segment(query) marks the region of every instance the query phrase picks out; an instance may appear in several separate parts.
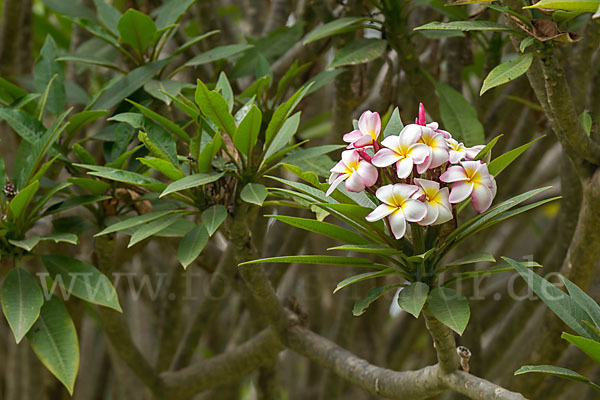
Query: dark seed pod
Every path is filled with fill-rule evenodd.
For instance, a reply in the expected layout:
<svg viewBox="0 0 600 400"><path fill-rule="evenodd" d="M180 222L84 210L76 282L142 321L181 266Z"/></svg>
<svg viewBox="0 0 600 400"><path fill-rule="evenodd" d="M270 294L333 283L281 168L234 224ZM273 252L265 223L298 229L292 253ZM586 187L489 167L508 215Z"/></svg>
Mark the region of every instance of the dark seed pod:
<svg viewBox="0 0 600 400"><path fill-rule="evenodd" d="M18 192L12 182L8 181L4 187L3 190L4 195L9 199L11 199L15 197L18 193Z"/></svg>

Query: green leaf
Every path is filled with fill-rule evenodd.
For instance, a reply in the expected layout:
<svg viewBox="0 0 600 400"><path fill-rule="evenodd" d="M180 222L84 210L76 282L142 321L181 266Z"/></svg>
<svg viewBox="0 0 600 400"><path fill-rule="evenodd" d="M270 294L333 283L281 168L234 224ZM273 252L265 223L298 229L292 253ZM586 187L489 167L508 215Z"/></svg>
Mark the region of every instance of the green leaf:
<svg viewBox="0 0 600 400"><path fill-rule="evenodd" d="M447 263L444 269L450 268L456 266L475 263L482 262L496 262L495 258L491 254L487 252L476 252L469 255L455 260L451 262Z"/></svg>
<svg viewBox="0 0 600 400"><path fill-rule="evenodd" d="M420 282L415 282L406 287L401 290L398 296L398 305L405 311L418 318L423 307L427 299L429 291L429 287L427 284Z"/></svg>
<svg viewBox="0 0 600 400"><path fill-rule="evenodd" d="M491 175L496 176L514 161L523 153L533 144L545 136L541 136L526 144L518 147L503 154L491 161L488 165L488 170Z"/></svg>
<svg viewBox="0 0 600 400"><path fill-rule="evenodd" d="M217 204L203 211L201 215L201 219L203 225L207 231L209 236L212 236L218 229L225 220L227 216L227 210L225 206Z"/></svg>
<svg viewBox="0 0 600 400"><path fill-rule="evenodd" d="M17 241L18 240L9 240L9 242L15 246L19 247L29 252L42 241L53 241L56 243L63 242L72 244L77 246L78 240L76 235L69 233L58 233L54 234L47 235L43 237L37 236L32 236L26 239Z"/></svg>
<svg viewBox="0 0 600 400"><path fill-rule="evenodd" d="M527 373L542 373L551 375L574 381L588 384L592 386L597 390L600 389L586 377L578 373L568 369L560 367L549 365L525 365L515 371L514 375L521 375Z"/></svg>
<svg viewBox="0 0 600 400"><path fill-rule="evenodd" d="M110 180L141 186L149 189L153 191L160 191L164 189L166 185L163 183L151 177L139 174L129 171L106 167L85 165L83 164L73 164L85 168L92 169L92 172L88 172L89 175L96 176Z"/></svg>
<svg viewBox="0 0 600 400"><path fill-rule="evenodd" d="M132 94L153 78L163 67L171 61L170 57L159 61L155 61L142 66L135 69L123 77L117 80L99 96L92 108L94 110L107 110L118 104L124 99Z"/></svg>
<svg viewBox="0 0 600 400"><path fill-rule="evenodd" d="M580 288L572 282L565 277L560 274L560 277L567 289L571 298L583 309L584 309L591 318L589 322L593 322L596 326L600 328L600 307L593 298L592 298Z"/></svg>
<svg viewBox="0 0 600 400"><path fill-rule="evenodd" d="M205 85L198 79L195 95L195 100L203 113L208 118L220 128L232 137L234 136L236 129L236 124L230 112L226 101L221 94L215 91L209 91Z"/></svg>
<svg viewBox="0 0 600 400"><path fill-rule="evenodd" d="M589 113L590 112L584 111L578 117L578 119L584 131L588 136L589 137L591 133L592 121L592 119Z"/></svg>
<svg viewBox="0 0 600 400"><path fill-rule="evenodd" d="M40 52L40 56L35 64L34 73L34 78L35 88L37 92L42 93L47 90L46 106L49 111L54 114L58 114L62 112L66 103L65 78L63 66L56 61L58 50L57 46L51 35L48 35ZM43 100L40 104L42 106Z"/></svg>
<svg viewBox="0 0 600 400"><path fill-rule="evenodd" d="M76 114L69 118L69 123L65 129L68 135L71 136L77 132L84 126L108 114L108 110L96 110L92 111L88 110L86 111L82 111Z"/></svg>
<svg viewBox="0 0 600 400"><path fill-rule="evenodd" d="M275 111L267 127L265 135L265 148L268 148L294 109L310 89L310 85L301 88L285 102L280 105Z"/></svg>
<svg viewBox="0 0 600 400"><path fill-rule="evenodd" d="M357 39L350 42L345 46L337 51L333 60L329 68L334 68L347 65L354 65L368 62L380 57L384 52L387 46L387 41L382 39Z"/></svg>
<svg viewBox="0 0 600 400"><path fill-rule="evenodd" d="M203 225L198 225L187 233L181 241L177 253L177 257L185 270L200 254L208 242L209 235L206 229Z"/></svg>
<svg viewBox="0 0 600 400"><path fill-rule="evenodd" d="M393 255L402 254L401 251L387 246L381 245L377 245L369 244L365 245L347 244L349 245L344 245L332 247L327 249L329 251L333 250L337 250L349 252L356 252L373 254L386 255Z"/></svg>
<svg viewBox="0 0 600 400"><path fill-rule="evenodd" d="M18 135L26 141L31 144L35 143L42 135L46 128L36 119L23 111L6 108L0 108L0 118L3 118L13 129Z"/></svg>
<svg viewBox="0 0 600 400"><path fill-rule="evenodd" d="M151 80L144 85L144 90L149 94L157 99L163 101L168 107L173 103L172 97L176 97L181 93L183 89L195 89L194 85L188 83L172 80Z"/></svg>
<svg viewBox="0 0 600 400"><path fill-rule="evenodd" d="M524 53L527 48L528 47L535 42L535 38L531 36L529 36L527 37L521 41L519 48L520 52L523 53Z"/></svg>
<svg viewBox="0 0 600 400"><path fill-rule="evenodd" d="M404 127L404 125L401 119L397 106L393 111L387 124L384 129L383 136L386 137L390 135L397 135L401 132Z"/></svg>
<svg viewBox="0 0 600 400"><path fill-rule="evenodd" d="M362 26L358 23L364 22L367 18L353 17L336 18L334 20L316 28L308 34L306 36L303 43L305 45L320 39L343 33L350 32L362 28Z"/></svg>
<svg viewBox="0 0 600 400"><path fill-rule="evenodd" d="M518 271L521 276L529 286L552 311L568 326L580 335L592 339L597 339L597 335L582 321L589 319L587 313L570 297L551 283L534 272L528 269L519 263L507 257L501 257Z"/></svg>
<svg viewBox="0 0 600 400"><path fill-rule="evenodd" d="M127 218L109 226L100 232L95 234L94 237L96 237L107 234L124 230L144 224L148 223L153 221L173 214L177 212L176 210L168 210L164 211L158 211L133 217Z"/></svg>
<svg viewBox="0 0 600 400"><path fill-rule="evenodd" d="M490 89L502 85L515 79L526 73L529 69L533 61L533 53L528 53L512 59L493 68L485 79L480 92L480 96Z"/></svg>
<svg viewBox="0 0 600 400"><path fill-rule="evenodd" d="M503 136L503 134L499 134L490 141L483 149L479 151L474 159L475 160L481 160L488 154L490 154L493 148L501 137Z"/></svg>
<svg viewBox="0 0 600 400"><path fill-rule="evenodd" d="M254 47L253 45L249 44L234 44L232 45L228 45L216 47L201 54L192 58L192 59L186 62L183 67L195 66L204 64L208 63L233 56Z"/></svg>
<svg viewBox="0 0 600 400"><path fill-rule="evenodd" d="M561 338L576 346L585 353L591 358L598 364L600 364L600 342L593 340L580 336L572 335L563 331Z"/></svg>
<svg viewBox="0 0 600 400"><path fill-rule="evenodd" d="M175 167L172 163L166 160L159 158L138 158L137 160L144 165L145 165L160 172L167 177L173 180L177 180L181 179L185 176L183 172Z"/></svg>
<svg viewBox="0 0 600 400"><path fill-rule="evenodd" d="M445 30L468 31L487 31L510 32L515 32L507 26L490 21L460 21L442 22L434 21L418 27L414 28L415 31L424 30Z"/></svg>
<svg viewBox="0 0 600 400"><path fill-rule="evenodd" d="M159 197L161 198L169 194L188 189L211 183L219 179L224 176L224 172L217 173L215 172L208 173L200 173L192 175L187 176L172 183L165 188Z"/></svg>
<svg viewBox="0 0 600 400"><path fill-rule="evenodd" d="M163 2L163 4L152 12L152 15L156 17L156 23L158 28L162 29L173 24L176 24L189 8L192 5L199 0L172 0Z"/></svg>
<svg viewBox="0 0 600 400"><path fill-rule="evenodd" d="M22 190L10 201L9 206L10 211L14 221L18 220L23 214L25 210L30 203L34 196L37 192L39 187L39 181L34 181Z"/></svg>
<svg viewBox="0 0 600 400"><path fill-rule="evenodd" d="M273 140L270 145L265 154L265 160L269 159L273 155L275 154L289 144L289 143L294 136L297 131L300 122L300 118L301 112L299 111L294 114L286 120Z"/></svg>
<svg viewBox="0 0 600 400"><path fill-rule="evenodd" d="M379 264L375 264L370 260L354 257L329 256L321 255L301 255L297 256L283 256L266 258L249 261L238 264L240 266L259 263L292 263L307 264L330 265L350 266L372 268L385 269L388 267Z"/></svg>
<svg viewBox="0 0 600 400"><path fill-rule="evenodd" d="M124 72L122 68L116 64L106 59L98 57L90 56L83 56L75 54L71 54L63 56L57 58L56 61L71 61L86 64L94 65L115 70L120 72Z"/></svg>
<svg viewBox="0 0 600 400"><path fill-rule="evenodd" d="M460 335L464 332L470 317L470 309L468 300L455 290L443 287L437 287L430 292L429 299L429 309L436 319L456 332Z"/></svg>
<svg viewBox="0 0 600 400"><path fill-rule="evenodd" d="M442 83L438 82L436 88L440 101L440 110L441 118L446 129L451 132L457 140L462 141L468 146L478 145L484 143L485 139L484 130L483 126L478 119L476 110L458 91Z"/></svg>
<svg viewBox="0 0 600 400"><path fill-rule="evenodd" d="M262 118L262 114L260 110L256 105L252 105L245 117L242 119L233 136L233 142L235 146L241 153L247 157L251 155L258 138L261 127Z"/></svg>
<svg viewBox="0 0 600 400"><path fill-rule="evenodd" d="M17 266L9 272L4 280L0 294L3 312L15 337L16 343L20 342L30 329L38 318L40 314L40 310L44 302L43 295L39 285L34 277L26 270Z"/></svg>
<svg viewBox="0 0 600 400"><path fill-rule="evenodd" d="M83 195L70 198L64 201L54 204L47 209L42 215L43 216L49 215L67 210L71 208L94 203L109 199L112 197L107 196Z"/></svg>
<svg viewBox="0 0 600 400"><path fill-rule="evenodd" d="M314 158L340 149L346 147L343 145L324 145L322 146L317 146L304 149L298 149L291 153L281 161L281 163L295 165L301 161Z"/></svg>
<svg viewBox="0 0 600 400"><path fill-rule="evenodd" d="M450 285L458 281L475 278L482 276L491 276L491 275L503 272L513 271L515 267L509 266L507 267L498 267L486 269L482 269L471 271L466 271L452 277L444 282L441 286L445 287ZM536 267L540 268L543 266L535 262L526 262L522 263L527 267L531 267L532 268ZM503 265L509 265L507 264L500 264Z"/></svg>
<svg viewBox="0 0 600 400"><path fill-rule="evenodd" d="M94 0L94 4L97 10L99 20L114 36L119 36L118 24L122 14L116 9L107 3L103 0Z"/></svg>
<svg viewBox="0 0 600 400"><path fill-rule="evenodd" d="M95 14L93 10L88 7L84 5L82 1L74 0L42 0L42 2L50 9L60 14L62 14L77 17L87 18L91 20L95 20Z"/></svg>
<svg viewBox="0 0 600 400"><path fill-rule="evenodd" d="M54 281L65 289L70 294L87 302L103 306L122 312L116 291L110 280L97 269L93 266L79 260L64 256L58 255L43 255L41 258L47 270Z"/></svg>
<svg viewBox="0 0 600 400"><path fill-rule="evenodd" d="M153 41L157 28L153 20L148 16L134 9L128 9L121 17L118 22L118 30L120 34L120 40L125 43L136 49L139 55L143 55L146 51L148 47Z"/></svg>
<svg viewBox="0 0 600 400"><path fill-rule="evenodd" d="M175 223L180 219L181 215L173 215L168 217L155 220L138 228L132 235L128 244L128 248L129 248L141 241L167 228Z"/></svg>
<svg viewBox="0 0 600 400"><path fill-rule="evenodd" d="M267 190L265 186L261 184L252 183L248 183L241 191L240 196L242 200L248 203L255 204L261 206L265 199L267 198L268 194Z"/></svg>
<svg viewBox="0 0 600 400"><path fill-rule="evenodd" d="M333 224L321 221L310 219L296 217L276 215L266 215L266 217L270 217L278 220L295 227L329 237L342 242L357 245L364 245L369 244L369 241L357 233Z"/></svg>
<svg viewBox="0 0 600 400"><path fill-rule="evenodd" d="M225 99L228 105L228 109L231 114L231 110L232 112L234 101L234 97L233 90L225 73L222 71L219 75L215 88L216 91L221 93Z"/></svg>
<svg viewBox="0 0 600 400"><path fill-rule="evenodd" d="M353 315L358 316L362 315L370 305L372 303L379 298L389 291L403 285L397 284L383 287L377 287L373 288L369 291L365 297L355 302L353 309Z"/></svg>
<svg viewBox="0 0 600 400"><path fill-rule="evenodd" d="M540 1L530 6L523 7L524 9L531 8L559 9L570 11L592 12L596 12L600 5L600 0L540 0Z"/></svg>
<svg viewBox="0 0 600 400"><path fill-rule="evenodd" d="M359 274L351 276L338 283L335 290L332 292L335 294L340 290L352 284L360 282L366 280L398 273L396 269L392 268L388 268L381 271L369 272Z"/></svg>
<svg viewBox="0 0 600 400"><path fill-rule="evenodd" d="M337 68L333 70L328 70L322 71L310 79L306 82L306 86L310 85L310 89L305 93L308 95L316 91L330 82L336 77L345 71L347 69L341 68Z"/></svg>
<svg viewBox="0 0 600 400"><path fill-rule="evenodd" d="M143 115L161 125L166 129L176 134L176 135L187 143L191 140L189 136L185 131L185 130L175 123L159 114L153 111L142 105L130 100L127 101L135 106Z"/></svg>
<svg viewBox="0 0 600 400"><path fill-rule="evenodd" d="M27 338L35 354L46 367L67 389L72 396L79 365L79 348L77 334L74 324L63 302L53 295L50 299L46 301L41 309L39 318L29 332Z"/></svg>

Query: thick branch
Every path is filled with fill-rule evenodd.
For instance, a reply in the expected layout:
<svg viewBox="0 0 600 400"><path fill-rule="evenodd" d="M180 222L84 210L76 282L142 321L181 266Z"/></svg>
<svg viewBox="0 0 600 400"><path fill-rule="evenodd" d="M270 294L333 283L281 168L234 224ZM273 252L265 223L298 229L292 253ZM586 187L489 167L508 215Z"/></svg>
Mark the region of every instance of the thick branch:
<svg viewBox="0 0 600 400"><path fill-rule="evenodd" d="M441 371L446 374L452 373L457 370L459 361L456 349L456 344L453 333L450 329L433 317L429 312L424 310L423 314L425 318L426 324L434 343Z"/></svg>

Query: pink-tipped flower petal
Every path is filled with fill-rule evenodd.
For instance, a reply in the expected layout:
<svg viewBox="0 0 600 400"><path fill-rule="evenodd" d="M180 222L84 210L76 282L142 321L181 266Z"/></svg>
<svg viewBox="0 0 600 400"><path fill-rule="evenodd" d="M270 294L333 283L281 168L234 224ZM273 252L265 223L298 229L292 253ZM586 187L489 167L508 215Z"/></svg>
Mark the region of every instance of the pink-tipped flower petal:
<svg viewBox="0 0 600 400"><path fill-rule="evenodd" d="M453 204L458 203L464 200L470 196L473 190L474 184L462 181L456 182L453 186L449 196L449 202Z"/></svg>
<svg viewBox="0 0 600 400"><path fill-rule="evenodd" d="M389 217L390 226L393 234L396 239L401 239L404 235L406 231L406 220L402 209L396 209Z"/></svg>

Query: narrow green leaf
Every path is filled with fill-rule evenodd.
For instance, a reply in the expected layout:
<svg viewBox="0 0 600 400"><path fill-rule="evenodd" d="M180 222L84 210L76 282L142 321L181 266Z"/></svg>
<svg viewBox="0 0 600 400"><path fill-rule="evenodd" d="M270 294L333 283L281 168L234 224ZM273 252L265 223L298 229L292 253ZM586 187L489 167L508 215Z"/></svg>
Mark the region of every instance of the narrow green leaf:
<svg viewBox="0 0 600 400"><path fill-rule="evenodd" d="M57 233L53 234L47 235L43 237L37 236L32 236L26 239L17 241L18 240L9 240L10 243L25 250L30 252L36 246L42 241L53 241L56 243L62 242L77 245L78 241L77 236L71 233Z"/></svg>
<svg viewBox="0 0 600 400"><path fill-rule="evenodd" d="M393 111L383 133L383 136L386 137L390 135L397 135L401 132L404 127L404 125L401 119L398 108L397 106Z"/></svg>
<svg viewBox="0 0 600 400"><path fill-rule="evenodd" d="M184 64L184 67L195 66L212 62L218 60L230 57L237 54L241 53L249 49L255 47L250 44L234 44L232 45L228 45L216 47L201 54L193 58Z"/></svg>
<svg viewBox="0 0 600 400"><path fill-rule="evenodd" d="M106 68L125 73L123 69L115 63L103 58L91 56L83 56L75 54L69 54L57 58L56 61L70 61L85 64L94 65Z"/></svg>
<svg viewBox="0 0 600 400"><path fill-rule="evenodd" d="M16 343L20 342L30 329L38 318L40 314L40 310L44 302L43 295L39 285L33 276L26 270L20 267L16 267L9 272L4 280L0 294L3 312L15 337Z"/></svg>
<svg viewBox="0 0 600 400"><path fill-rule="evenodd" d="M109 226L100 232L93 236L96 237L110 233L124 230L144 224L148 223L153 221L173 214L177 212L176 210L167 210L165 211L158 211L150 213L128 218L116 223Z"/></svg>
<svg viewBox="0 0 600 400"><path fill-rule="evenodd" d="M41 258L52 279L69 293L87 302L104 306L122 312L116 291L110 280L97 269L93 266L79 260L64 256L58 255L43 255Z"/></svg>
<svg viewBox="0 0 600 400"><path fill-rule="evenodd" d="M580 288L572 282L565 277L560 274L560 277L567 289L571 298L583 309L584 309L591 318L589 322L593 322L596 326L600 328L600 307L593 298L592 298Z"/></svg>
<svg viewBox="0 0 600 400"><path fill-rule="evenodd" d="M483 149L479 151L474 159L475 160L482 160L487 154L491 154L491 152L493 148L501 137L503 136L503 134L499 134L490 141L489 142Z"/></svg>
<svg viewBox="0 0 600 400"><path fill-rule="evenodd" d="M525 365L515 371L514 375L521 375L527 373L542 373L551 375L574 381L581 382L595 386L589 379L582 375L569 369L550 365Z"/></svg>
<svg viewBox="0 0 600 400"><path fill-rule="evenodd" d="M266 215L266 217L270 217L278 220L295 227L312 232L316 233L347 243L355 245L366 245L370 242L357 233L333 224L321 221L310 219L296 217L276 215Z"/></svg>
<svg viewBox="0 0 600 400"><path fill-rule="evenodd" d="M427 298L429 291L429 287L427 284L420 282L415 282L403 288L398 295L398 305L405 311L418 318Z"/></svg>
<svg viewBox="0 0 600 400"><path fill-rule="evenodd" d="M182 239L178 248L177 257L185 270L200 254L208 242L209 235L206 229L203 225L198 225L187 233Z"/></svg>
<svg viewBox="0 0 600 400"><path fill-rule="evenodd" d="M455 290L442 287L437 287L430 292L429 299L429 309L435 318L459 334L462 335L468 323L470 316L470 309L468 300Z"/></svg>
<svg viewBox="0 0 600 400"><path fill-rule="evenodd" d="M398 273L398 271L393 268L388 268L382 271L368 272L359 274L351 276L338 283L333 293L335 294L340 290L352 284L360 282L366 280Z"/></svg>
<svg viewBox="0 0 600 400"><path fill-rule="evenodd" d="M225 206L217 204L203 211L201 215L201 219L203 225L207 231L209 236L212 236L218 229L225 220L227 216L227 210Z"/></svg>
<svg viewBox="0 0 600 400"><path fill-rule="evenodd" d="M442 22L434 21L418 27L414 28L415 31L424 30L446 30L469 31L488 31L509 32L513 32L513 30L507 26L490 21L462 21Z"/></svg>
<svg viewBox="0 0 600 400"><path fill-rule="evenodd" d="M264 201L268 197L268 192L265 186L261 184L252 183L248 183L242 190L240 194L240 198L244 201L248 203L255 204L261 206Z"/></svg>
<svg viewBox="0 0 600 400"><path fill-rule="evenodd" d="M197 0L170 0L165 2L159 7L152 11L152 15L156 17L157 28L162 29L173 24L176 24L186 12Z"/></svg>
<svg viewBox="0 0 600 400"><path fill-rule="evenodd" d="M58 48L51 35L47 35L34 69L34 81L36 92L43 93L43 99L40 103L40 116L46 107L52 114L58 114L62 112L66 103L65 75L63 66L55 60L58 54Z"/></svg>
<svg viewBox="0 0 600 400"><path fill-rule="evenodd" d="M134 9L129 9L119 18L117 27L120 34L120 40L134 48L141 55L145 53L148 47L153 41L157 28L153 20L148 16Z"/></svg>
<svg viewBox="0 0 600 400"><path fill-rule="evenodd" d="M528 53L512 59L493 68L485 79L480 92L480 96L490 89L511 81L526 73L529 69L533 61L533 53Z"/></svg>
<svg viewBox="0 0 600 400"><path fill-rule="evenodd" d="M123 77L117 80L99 96L91 110L107 110L116 105L142 87L149 81L167 64L171 61L171 57L161 60L152 62L135 69Z"/></svg>
<svg viewBox="0 0 600 400"><path fill-rule="evenodd" d="M497 267L493 268L476 270L472 271L466 271L454 276L446 281L441 285L445 287L450 285L458 281L475 278L482 276L491 276L491 275L503 272L513 271L515 267L509 266L507 267ZM523 262L524 266L533 268L536 267L540 268L543 266L535 262ZM500 264L503 265L509 265L507 264Z"/></svg>
<svg viewBox="0 0 600 400"><path fill-rule="evenodd" d="M151 80L144 85L144 90L149 94L157 99L163 101L168 107L173 103L172 97L176 97L181 93L183 89L195 89L194 85L188 83L172 80Z"/></svg>
<svg viewBox="0 0 600 400"><path fill-rule="evenodd" d="M349 245L344 245L332 247L327 249L328 251L333 250L337 250L349 252L356 252L373 254L386 255L392 255L403 254L400 250L395 249L388 246L368 244L369 245L363 245L347 244Z"/></svg>
<svg viewBox="0 0 600 400"><path fill-rule="evenodd" d="M173 215L168 217L155 220L138 228L132 235L128 244L128 248L149 237L167 228L175 223L180 219L180 215Z"/></svg>
<svg viewBox="0 0 600 400"><path fill-rule="evenodd" d="M387 267L383 266L379 267L370 260L354 257L329 256L319 255L300 255L298 256L282 256L259 259L240 263L239 266L261 263L292 263L307 264L330 265L350 266L372 268L386 269Z"/></svg>
<svg viewBox="0 0 600 400"><path fill-rule="evenodd" d="M300 118L301 112L299 111L294 114L290 117L286 119L280 130L271 143L267 150L265 154L265 161L275 154L289 144L289 143L297 131L300 122Z"/></svg>
<svg viewBox="0 0 600 400"><path fill-rule="evenodd" d="M449 268L456 266L475 263L482 262L496 262L495 258L488 252L476 252L469 255L455 260L446 264L446 268L445 266L444 269Z"/></svg>
<svg viewBox="0 0 600 400"><path fill-rule="evenodd" d="M592 125L592 119L590 113L586 111L584 111L579 115L578 119L585 133L590 137Z"/></svg>
<svg viewBox="0 0 600 400"><path fill-rule="evenodd" d="M14 221L19 220L37 192L39 187L39 181L34 181L18 193L9 203L9 208Z"/></svg>
<svg viewBox="0 0 600 400"><path fill-rule="evenodd" d="M161 198L169 194L188 189L193 188L217 181L219 179L224 176L224 172L217 173L215 172L211 172L209 173L200 173L192 175L187 176L172 183L165 188L159 197Z"/></svg>
<svg viewBox="0 0 600 400"><path fill-rule="evenodd" d="M233 137L233 142L237 150L247 157L251 155L258 138L261 127L262 118L262 114L260 110L256 105L252 105L245 117L242 120L237 128Z"/></svg>
<svg viewBox="0 0 600 400"><path fill-rule="evenodd" d="M31 144L35 143L42 135L46 128L36 119L23 111L6 108L0 108L0 118L4 119L18 135L26 141Z"/></svg>
<svg viewBox="0 0 600 400"><path fill-rule="evenodd" d="M589 320L589 317L583 308L582 308L570 297L551 283L534 272L526 268L519 263L507 257L501 257L518 271L521 276L529 286L552 311L568 326L580 335L592 339L598 339L597 335L582 321Z"/></svg>
<svg viewBox="0 0 600 400"><path fill-rule="evenodd" d="M233 90L225 73L225 72L221 71L218 78L215 88L216 91L221 93L227 103L228 107L228 111L231 113L234 103L234 97Z"/></svg>
<svg viewBox="0 0 600 400"><path fill-rule="evenodd" d="M540 0L540 1L530 6L523 7L524 9L531 8L559 9L570 11L592 12L596 12L600 5L600 0Z"/></svg>
<svg viewBox="0 0 600 400"><path fill-rule="evenodd" d="M457 140L462 141L468 146L478 145L484 143L485 139L484 130L483 126L478 119L476 110L463 96L463 95L454 89L442 83L438 82L436 88L440 101L440 111L442 120L446 129L451 132Z"/></svg>
<svg viewBox="0 0 600 400"><path fill-rule="evenodd" d="M574 345L584 352L598 364L600 364L600 342L593 340L580 336L572 335L564 331L560 337Z"/></svg>
<svg viewBox="0 0 600 400"><path fill-rule="evenodd" d="M268 148L275 137L278 133L289 116L297 105L307 93L311 86L309 85L301 88L285 102L280 105L275 111L267 127L265 135L265 148Z"/></svg>
<svg viewBox="0 0 600 400"><path fill-rule="evenodd" d="M528 47L535 42L535 38L531 36L529 36L527 37L521 41L519 48L520 52L523 53L524 53L527 48Z"/></svg>
<svg viewBox="0 0 600 400"><path fill-rule="evenodd" d="M63 302L53 295L50 299L46 301L41 309L39 318L29 332L27 338L35 354L46 367L67 389L72 396L79 365L79 349L77 333L72 320Z"/></svg>
<svg viewBox="0 0 600 400"><path fill-rule="evenodd" d="M86 110L78 113L69 118L69 123L66 129L67 135L73 135L77 132L84 126L108 114L108 110L96 110L92 111L90 110Z"/></svg>
<svg viewBox="0 0 600 400"><path fill-rule="evenodd" d="M491 161L488 165L488 170L491 175L496 176L514 161L523 153L533 144L537 141L543 138L545 136L541 136L526 144L518 147L503 154Z"/></svg>
<svg viewBox="0 0 600 400"><path fill-rule="evenodd" d="M137 160L144 165L145 165L160 172L164 175L173 180L177 180L181 179L185 176L183 172L175 167L174 167L172 163L166 160L159 158L138 158Z"/></svg>
<svg viewBox="0 0 600 400"><path fill-rule="evenodd" d="M130 100L127 101L132 104L137 108L138 108L143 115L161 125L166 129L176 134L176 135L187 143L191 140L189 136L185 131L185 130L175 123L159 114L153 111L142 105Z"/></svg>
<svg viewBox="0 0 600 400"><path fill-rule="evenodd" d="M329 68L334 68L347 65L354 65L368 62L380 57L384 52L387 46L387 41L382 39L355 39L337 51L333 60Z"/></svg>
<svg viewBox="0 0 600 400"><path fill-rule="evenodd" d="M363 27L359 23L363 22L367 19L358 17L346 17L342 18L338 18L316 28L308 34L306 36L303 43L305 45L320 39L343 33L348 32L362 28Z"/></svg>
<svg viewBox="0 0 600 400"><path fill-rule="evenodd" d="M195 95L195 100L198 105L205 116L208 118L220 128L232 137L234 136L236 129L236 124L230 112L226 101L223 96L215 91L209 91L205 85L198 79Z"/></svg>
<svg viewBox="0 0 600 400"><path fill-rule="evenodd" d="M362 315L371 304L390 290L403 286L402 284L396 284L383 287L377 287L373 288L369 291L365 297L355 302L353 309L353 315L358 316Z"/></svg>
<svg viewBox="0 0 600 400"><path fill-rule="evenodd" d="M97 10L98 17L101 23L115 36L119 36L118 24L122 14L116 9L107 3L103 0L94 0L94 4Z"/></svg>

